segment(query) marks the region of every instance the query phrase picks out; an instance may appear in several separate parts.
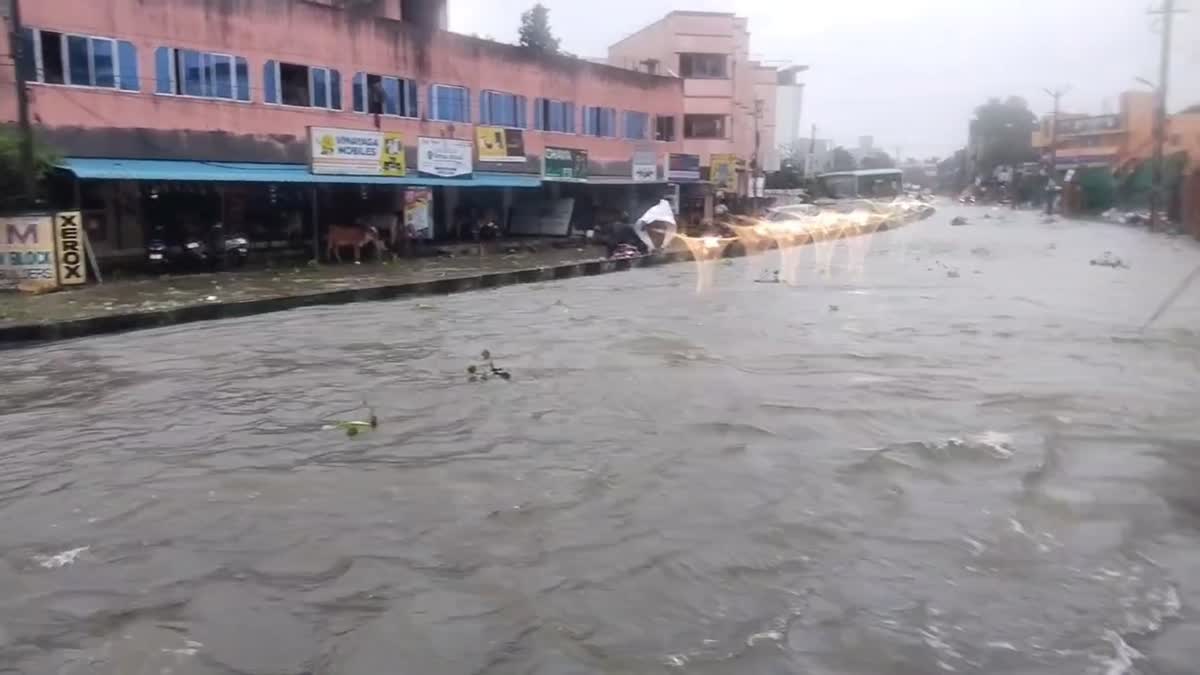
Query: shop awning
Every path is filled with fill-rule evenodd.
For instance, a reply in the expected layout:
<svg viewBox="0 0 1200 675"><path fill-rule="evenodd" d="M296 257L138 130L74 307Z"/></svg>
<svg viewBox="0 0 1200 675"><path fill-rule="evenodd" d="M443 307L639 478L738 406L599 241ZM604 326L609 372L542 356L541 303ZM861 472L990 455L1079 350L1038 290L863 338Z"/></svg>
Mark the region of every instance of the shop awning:
<svg viewBox="0 0 1200 675"><path fill-rule="evenodd" d="M176 181L365 184L428 186L493 187L535 188L541 185L541 177L512 174L490 173L476 173L468 178L441 178L421 176L388 177L384 176L320 175L310 173L306 165L296 164L235 162L215 162L172 160L66 158L58 165L82 179Z"/></svg>

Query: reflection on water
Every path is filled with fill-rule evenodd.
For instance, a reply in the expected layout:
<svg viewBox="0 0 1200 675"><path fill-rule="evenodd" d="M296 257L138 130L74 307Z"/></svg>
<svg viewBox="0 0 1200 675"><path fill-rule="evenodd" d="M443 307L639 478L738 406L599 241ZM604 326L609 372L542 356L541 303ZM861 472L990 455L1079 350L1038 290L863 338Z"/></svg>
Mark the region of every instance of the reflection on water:
<svg viewBox="0 0 1200 675"><path fill-rule="evenodd" d="M5 352L0 393L0 672L43 673L819 673L1146 673L1194 645L1174 639L1200 608L1200 469L1194 375L1200 359L1200 300L1186 296L1144 336L1136 332L1146 315L1194 263L1195 245L1105 225L1042 224L1016 213L957 229L947 212L906 229L872 235L864 252L803 248L795 285L753 283L779 257L770 253L712 267L712 287L696 295L694 269L683 265L440 298L311 309ZM513 375L512 381L467 382L465 370L486 347ZM381 427L357 438L320 428L362 414L364 399L380 414ZM1097 250L1115 250L1133 265L1121 271L1087 265Z"/></svg>

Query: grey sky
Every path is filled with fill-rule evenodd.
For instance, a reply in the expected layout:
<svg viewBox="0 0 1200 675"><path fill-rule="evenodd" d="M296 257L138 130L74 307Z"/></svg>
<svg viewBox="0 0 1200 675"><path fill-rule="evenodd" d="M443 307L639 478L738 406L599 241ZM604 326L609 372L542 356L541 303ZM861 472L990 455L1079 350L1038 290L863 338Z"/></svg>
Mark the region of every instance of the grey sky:
<svg viewBox="0 0 1200 675"><path fill-rule="evenodd" d="M1043 87L1072 86L1063 103L1066 110L1093 113L1116 110L1118 92L1142 86L1133 81L1135 76L1157 79L1158 37L1155 20L1146 14L1147 7L1162 0L1044 0L1038 3L1000 0L842 0L831 2L788 2L777 0L542 0L551 11L551 24L566 50L585 56L604 56L608 45L675 9L733 11L749 18L754 58L808 64L804 127L816 123L819 137L831 137L839 144L854 145L859 135L875 135L877 145L892 153L898 145L906 156L944 155L965 143L966 124L974 107L991 96L1025 96L1036 113L1048 112L1051 103ZM450 29L515 42L519 16L534 0L450 0ZM1177 19L1172 108L1200 102L1200 0L1176 0L1181 7L1193 10Z"/></svg>

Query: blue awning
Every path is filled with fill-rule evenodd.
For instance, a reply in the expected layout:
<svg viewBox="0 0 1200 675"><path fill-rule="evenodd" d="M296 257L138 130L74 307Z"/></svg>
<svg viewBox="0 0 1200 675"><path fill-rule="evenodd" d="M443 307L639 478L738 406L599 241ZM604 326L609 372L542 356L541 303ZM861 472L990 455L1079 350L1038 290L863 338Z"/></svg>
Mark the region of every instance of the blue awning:
<svg viewBox="0 0 1200 675"><path fill-rule="evenodd" d="M541 186L541 177L515 174L477 173L468 178L443 178L420 176L395 177L311 174L306 165L269 163L126 159L66 158L58 165L82 179L178 181L355 184L375 184L421 186L497 187L534 188Z"/></svg>

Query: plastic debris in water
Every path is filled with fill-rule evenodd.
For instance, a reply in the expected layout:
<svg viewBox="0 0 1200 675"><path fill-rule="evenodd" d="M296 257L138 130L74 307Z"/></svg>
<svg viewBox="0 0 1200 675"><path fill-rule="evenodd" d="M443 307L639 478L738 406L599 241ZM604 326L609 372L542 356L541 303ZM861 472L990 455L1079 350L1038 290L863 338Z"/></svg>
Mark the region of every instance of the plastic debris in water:
<svg viewBox="0 0 1200 675"><path fill-rule="evenodd" d="M481 357L486 363L482 365L472 365L468 366L469 382L486 381L494 377L507 381L511 379L511 374L506 370L495 365L489 350L483 350Z"/></svg>
<svg viewBox="0 0 1200 675"><path fill-rule="evenodd" d="M378 418L371 407L367 406L370 411L370 415L367 420L363 421L358 420L340 421L335 421L322 427L322 430L340 430L345 432L348 437L355 437L361 433L364 433L378 428L379 424Z"/></svg>

